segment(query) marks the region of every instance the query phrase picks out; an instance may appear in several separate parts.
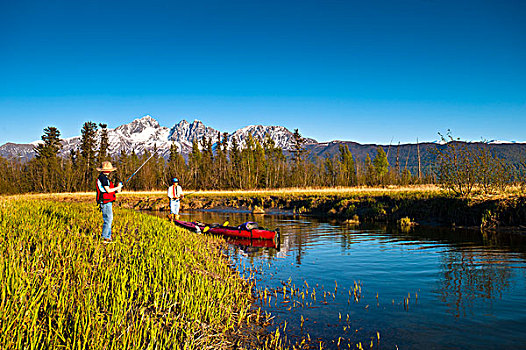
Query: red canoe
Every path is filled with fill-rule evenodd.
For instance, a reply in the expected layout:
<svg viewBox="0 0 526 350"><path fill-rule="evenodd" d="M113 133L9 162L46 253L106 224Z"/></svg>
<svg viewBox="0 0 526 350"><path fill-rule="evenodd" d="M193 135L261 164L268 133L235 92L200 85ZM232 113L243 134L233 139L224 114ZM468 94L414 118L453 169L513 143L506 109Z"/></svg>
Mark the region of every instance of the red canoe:
<svg viewBox="0 0 526 350"><path fill-rule="evenodd" d="M242 227L242 225L235 227L231 226L213 225L206 224L198 222L189 222L178 220L174 220L174 223L182 227L195 232L203 232L207 226L209 229L206 231L213 234L218 234L231 237L237 237L241 238L254 239L277 240L279 239L279 229L274 231L268 230L261 228L247 229Z"/></svg>

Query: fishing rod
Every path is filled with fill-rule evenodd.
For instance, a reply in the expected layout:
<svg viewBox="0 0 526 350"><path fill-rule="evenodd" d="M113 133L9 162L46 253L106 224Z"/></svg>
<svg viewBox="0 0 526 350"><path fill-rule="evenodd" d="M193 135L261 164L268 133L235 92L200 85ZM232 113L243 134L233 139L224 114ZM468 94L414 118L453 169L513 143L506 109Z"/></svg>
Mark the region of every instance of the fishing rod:
<svg viewBox="0 0 526 350"><path fill-rule="evenodd" d="M156 150L140 167L123 183L126 184L138 173L138 172L156 153L157 155L158 150Z"/></svg>

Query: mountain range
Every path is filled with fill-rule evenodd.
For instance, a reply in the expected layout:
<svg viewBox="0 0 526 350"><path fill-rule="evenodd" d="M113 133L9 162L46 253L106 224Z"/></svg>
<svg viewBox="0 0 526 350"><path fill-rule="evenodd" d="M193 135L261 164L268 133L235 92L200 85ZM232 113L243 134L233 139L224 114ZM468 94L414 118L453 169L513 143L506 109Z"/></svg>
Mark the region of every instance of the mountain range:
<svg viewBox="0 0 526 350"><path fill-rule="evenodd" d="M116 155L121 152L130 153L134 151L138 154L153 150L156 146L160 154L167 159L169 155L170 146L174 143L186 158L191 151L193 140L199 141L204 137L210 138L216 143L224 133L206 125L197 119L190 123L184 119L170 128L162 126L151 116L147 115L131 122L108 130L110 154ZM416 173L418 166L418 153L420 152L421 167L423 171L433 165L434 155L433 150L444 145L439 142L427 142L418 144L381 145L387 153L389 164L395 166L397 158L400 168L408 168L412 173ZM283 149L288 154L293 146L293 133L286 128L281 126L250 125L227 134L229 146L234 138L242 146L250 134L261 142L267 133L277 145ZM372 159L376 154L378 144L362 144L350 141L319 142L311 138L305 138L305 146L309 152L310 157L321 157L332 156L338 153L340 145L347 145L354 157L363 161L368 154ZM489 146L493 153L502 158L510 164L518 164L526 161L526 143L495 141L489 141ZM34 147L41 141L36 141L26 144L6 143L0 147L0 156L10 159L18 159L25 161L35 157ZM81 140L80 136L63 139L63 147L60 155L68 155L70 151L78 149ZM474 147L481 142L469 142L467 146Z"/></svg>
<svg viewBox="0 0 526 350"><path fill-rule="evenodd" d="M172 144L176 145L181 153L186 156L191 152L193 140L199 141L204 137L211 138L215 144L222 136L223 132L204 125L201 121L195 120L191 123L185 120L180 121L171 128L160 125L157 120L148 115L134 120L130 123L119 126L113 129L108 129L109 151L110 155L116 155L123 151L127 153L134 152L140 155L146 151L152 151L156 146L160 155L166 158L169 156L170 148ZM250 125L228 134L227 138L230 146L234 137L238 143L243 146L249 134L261 142L268 133L277 146L286 151L291 149L292 145L293 133L284 127L276 126ZM35 141L27 144L6 143L0 147L0 156L10 159L18 158L24 161L33 158L35 154L34 148L40 141ZM62 139L62 148L59 155L68 155L73 150L78 149L81 141L81 136ZM305 138L306 143L316 143L315 139ZM101 134L99 129L97 137Z"/></svg>

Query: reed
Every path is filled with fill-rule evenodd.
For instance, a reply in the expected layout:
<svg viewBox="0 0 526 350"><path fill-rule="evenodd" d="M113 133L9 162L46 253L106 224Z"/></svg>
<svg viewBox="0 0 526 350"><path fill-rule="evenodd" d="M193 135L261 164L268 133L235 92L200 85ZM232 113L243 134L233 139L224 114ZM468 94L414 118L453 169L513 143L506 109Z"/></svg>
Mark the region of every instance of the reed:
<svg viewBox="0 0 526 350"><path fill-rule="evenodd" d="M190 234L156 217L116 208L113 229L114 243L106 245L100 242L101 226L100 213L94 205L78 203L61 203L32 199L10 198L0 200L0 342L2 349L34 349L57 348L80 349L120 349L127 348L158 349L162 348L185 349L227 348L250 314L251 286L232 271L219 249L224 243L220 238Z"/></svg>

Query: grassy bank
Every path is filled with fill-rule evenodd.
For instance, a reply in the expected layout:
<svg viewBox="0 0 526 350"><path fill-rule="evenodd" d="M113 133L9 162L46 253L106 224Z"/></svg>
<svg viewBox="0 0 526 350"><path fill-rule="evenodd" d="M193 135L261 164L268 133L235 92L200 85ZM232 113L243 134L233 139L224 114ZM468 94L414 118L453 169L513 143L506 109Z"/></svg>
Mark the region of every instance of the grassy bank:
<svg viewBox="0 0 526 350"><path fill-rule="evenodd" d="M211 191L194 193L183 201L183 209L236 208L260 213L282 211L293 213L333 218L349 222L389 222L394 223L406 218L416 222L446 225L474 226L488 229L503 226L515 226L526 225L526 197L515 187L506 192L490 195L476 195L470 198L462 198L454 197L434 186L414 186L408 187L374 188L331 188L309 189L289 189L270 191ZM122 199L122 205L132 208L147 210L168 210L168 204L163 193L126 194Z"/></svg>
<svg viewBox="0 0 526 350"><path fill-rule="evenodd" d="M221 208L249 210L260 213L280 211L333 218L354 223L359 222L397 222L405 217L417 222L445 225L475 226L485 228L494 228L502 226L517 226L526 225L526 198L519 188L512 188L505 192L491 195L476 195L469 199L454 197L433 186L413 186L409 187L365 188L315 188L248 191L201 191L193 193L182 201L182 210ZM118 195L118 205L123 207L144 210L169 210L164 190L156 192L126 192ZM61 194L51 195L57 200L68 201L93 202L93 192L79 194ZM39 194L34 197L49 196Z"/></svg>
<svg viewBox="0 0 526 350"><path fill-rule="evenodd" d="M158 218L119 208L115 208L114 233L115 243L105 245L100 241L101 227L100 213L94 205L78 203L58 203L34 198L30 200L11 197L0 200L0 279L1 283L0 320L0 343L3 349L23 349L57 348L94 349L154 348L193 349L233 348L243 329L250 311L250 286L229 268L228 263L217 248L224 242L214 237L189 234Z"/></svg>
<svg viewBox="0 0 526 350"><path fill-rule="evenodd" d="M394 223L406 218L416 222L444 225L476 226L488 229L506 226L526 226L526 197L520 188L511 188L506 191L490 195L475 195L470 198L462 198L454 197L432 185L420 186L373 188L317 188L241 191L199 191L191 194L182 201L182 210L219 208L248 210L259 213L269 213L278 211L332 218L352 223L363 222L389 222ZM125 192L118 195L117 205L127 208L142 210L169 211L167 198L163 190L153 192ZM59 201L94 202L94 193L63 193L61 194L34 194L31 198L49 197Z"/></svg>

